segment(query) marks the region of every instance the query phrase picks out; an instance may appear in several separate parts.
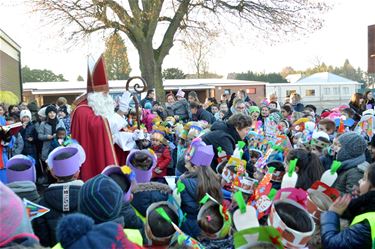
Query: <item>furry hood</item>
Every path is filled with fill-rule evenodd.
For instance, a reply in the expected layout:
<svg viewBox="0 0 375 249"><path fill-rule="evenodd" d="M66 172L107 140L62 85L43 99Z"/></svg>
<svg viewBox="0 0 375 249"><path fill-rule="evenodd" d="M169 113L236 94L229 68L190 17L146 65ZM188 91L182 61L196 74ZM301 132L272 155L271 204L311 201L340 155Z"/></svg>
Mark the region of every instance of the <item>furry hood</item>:
<svg viewBox="0 0 375 249"><path fill-rule="evenodd" d="M156 182L149 182L147 183L140 183L135 186L132 190L132 192L133 194L143 192L154 191L158 191L165 194L171 194L172 192L172 190L168 185Z"/></svg>

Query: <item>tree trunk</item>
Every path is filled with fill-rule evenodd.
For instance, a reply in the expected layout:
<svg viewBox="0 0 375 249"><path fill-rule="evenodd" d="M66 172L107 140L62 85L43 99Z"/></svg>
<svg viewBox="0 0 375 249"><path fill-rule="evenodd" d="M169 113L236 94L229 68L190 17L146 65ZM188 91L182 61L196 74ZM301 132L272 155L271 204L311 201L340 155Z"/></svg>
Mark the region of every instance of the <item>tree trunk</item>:
<svg viewBox="0 0 375 249"><path fill-rule="evenodd" d="M156 95L157 102L158 101L164 104L165 100L165 93L163 85L162 72L162 67L161 63L159 63L155 62L154 79L154 83Z"/></svg>

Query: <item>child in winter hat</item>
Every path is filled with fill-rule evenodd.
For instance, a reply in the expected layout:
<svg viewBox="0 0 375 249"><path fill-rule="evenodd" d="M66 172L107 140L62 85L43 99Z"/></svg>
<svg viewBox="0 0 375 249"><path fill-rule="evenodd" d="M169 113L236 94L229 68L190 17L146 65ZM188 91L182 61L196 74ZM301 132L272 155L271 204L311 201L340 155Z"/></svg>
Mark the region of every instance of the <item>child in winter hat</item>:
<svg viewBox="0 0 375 249"><path fill-rule="evenodd" d="M33 202L37 202L40 197L37 191L36 184L35 186L36 177L35 162L33 158L22 155L16 155L9 160L6 165L7 170L6 171L7 179L8 183L7 186L13 190L20 198L25 198Z"/></svg>
<svg viewBox="0 0 375 249"><path fill-rule="evenodd" d="M107 222L100 224L95 224L94 220L91 218L82 214L77 213L66 216L60 220L57 230L57 238L62 248L67 249L74 249L89 248L93 249L110 248L116 249L141 248L141 247L129 241L126 237L121 225L114 222Z"/></svg>
<svg viewBox="0 0 375 249"><path fill-rule="evenodd" d="M34 234L28 217L25 209L24 205L19 197L10 189L0 182L0 248L21 245L27 247L32 247L39 244L39 240Z"/></svg>
<svg viewBox="0 0 375 249"><path fill-rule="evenodd" d="M342 193L351 193L354 187L362 177L369 164L366 160L365 152L367 148L367 144L364 138L355 132L347 132L338 137L337 142L337 154L336 159L341 162L341 167L337 170L338 177L333 186Z"/></svg>
<svg viewBox="0 0 375 249"><path fill-rule="evenodd" d="M105 175L101 174L87 181L82 187L79 193L78 202L78 211L94 219L95 223L97 224L108 221L115 221L123 225L124 221L120 214L124 196L123 192L119 186L109 177Z"/></svg>

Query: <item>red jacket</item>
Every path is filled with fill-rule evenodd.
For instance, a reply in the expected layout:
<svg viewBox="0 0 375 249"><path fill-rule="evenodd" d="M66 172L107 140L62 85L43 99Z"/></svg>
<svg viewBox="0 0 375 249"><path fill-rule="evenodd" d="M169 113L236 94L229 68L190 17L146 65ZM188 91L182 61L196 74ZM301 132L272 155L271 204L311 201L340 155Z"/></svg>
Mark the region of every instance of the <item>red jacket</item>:
<svg viewBox="0 0 375 249"><path fill-rule="evenodd" d="M152 146L152 148L157 156L157 163L156 167L153 172L152 178L159 178L163 177L167 175L167 168L171 161L171 157L170 152L168 146L162 145L158 146ZM156 172L160 170L162 171L158 173Z"/></svg>

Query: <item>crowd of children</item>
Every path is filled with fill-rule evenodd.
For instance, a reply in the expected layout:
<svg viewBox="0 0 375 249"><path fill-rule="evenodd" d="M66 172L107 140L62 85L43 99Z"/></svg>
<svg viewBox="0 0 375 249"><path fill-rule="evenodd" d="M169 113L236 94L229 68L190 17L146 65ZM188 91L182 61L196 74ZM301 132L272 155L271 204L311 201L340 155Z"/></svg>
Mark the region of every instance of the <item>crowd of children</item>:
<svg viewBox="0 0 375 249"><path fill-rule="evenodd" d="M224 96L220 103L211 97L203 105L195 92L190 92L186 100L184 91L180 90L175 94L167 94L165 107L155 100L151 90L141 102L143 117L137 117L135 110L120 105L120 117L126 120L126 129L117 129L126 132L127 144L116 142L124 151L124 165L107 165L100 174L84 182L80 176L80 170L87 156L80 144L70 137L70 108L65 98L59 98L57 103L36 108L35 103L6 107L0 104L0 138L1 142L0 179L0 247L13 248L205 248L211 249L222 248L375 248L375 128L374 101L368 100L373 94L354 94L350 104L324 110L318 115L316 106L302 104L301 97L295 93L282 106L274 93L257 106L242 90L238 95Z"/></svg>

